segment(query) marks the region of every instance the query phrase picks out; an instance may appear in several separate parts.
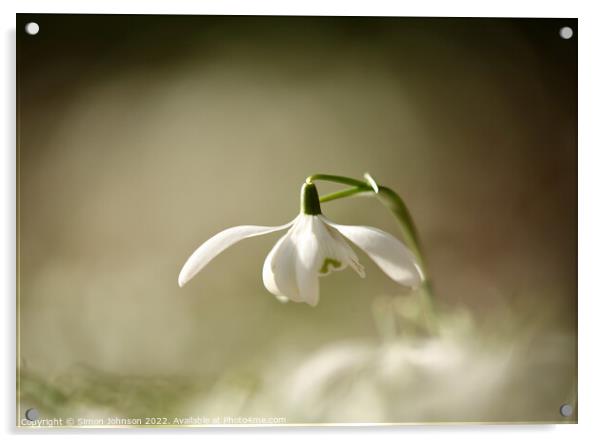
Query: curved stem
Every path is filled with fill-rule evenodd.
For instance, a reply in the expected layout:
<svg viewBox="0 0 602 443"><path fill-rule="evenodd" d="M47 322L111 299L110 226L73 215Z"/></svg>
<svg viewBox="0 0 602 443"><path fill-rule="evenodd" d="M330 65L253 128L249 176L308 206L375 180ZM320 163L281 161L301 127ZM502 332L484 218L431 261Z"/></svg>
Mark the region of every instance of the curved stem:
<svg viewBox="0 0 602 443"><path fill-rule="evenodd" d="M340 191L331 193L324 196L320 197L320 202L322 203L348 197L362 193L368 192L372 191L370 189L355 187L353 188L349 188L345 190Z"/></svg>
<svg viewBox="0 0 602 443"><path fill-rule="evenodd" d="M365 182L351 178L347 177L334 175L324 174L314 174L306 178L306 182L310 183L314 181L319 180L327 181L344 184L357 187L364 188L368 187L370 189Z"/></svg>
<svg viewBox="0 0 602 443"><path fill-rule="evenodd" d="M393 214L398 221L401 228L404 239L408 245L416 255L419 261L420 266L424 269L424 260L415 224L405 203L398 194L391 189L387 187L379 185L379 192L376 196Z"/></svg>
<svg viewBox="0 0 602 443"><path fill-rule="evenodd" d="M421 288L422 297L420 299L424 321L427 329L432 335L437 334L436 310L433 301L433 295L432 282L428 273L426 265L415 224L405 203L399 195L390 188L378 185L379 191L376 195L379 200L390 210L399 223L404 239L408 245L415 254L419 265L423 273L424 281Z"/></svg>
<svg viewBox="0 0 602 443"><path fill-rule="evenodd" d="M327 174L315 174L307 177L306 182L311 184L313 181L320 180L350 185L354 187L339 191L320 197L321 203L348 197L364 192L373 192L377 197L393 214L398 221L400 225L404 239L409 246L418 258L421 268L424 268L424 260L418 238L416 227L408 209L404 202L398 194L388 187L377 185L378 193L375 192L372 184L351 178L347 177Z"/></svg>

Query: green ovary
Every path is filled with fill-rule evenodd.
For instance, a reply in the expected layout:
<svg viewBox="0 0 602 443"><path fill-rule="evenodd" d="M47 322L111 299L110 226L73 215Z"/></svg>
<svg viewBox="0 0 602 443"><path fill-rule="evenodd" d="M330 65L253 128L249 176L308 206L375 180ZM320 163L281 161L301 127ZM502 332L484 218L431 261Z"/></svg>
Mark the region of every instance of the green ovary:
<svg viewBox="0 0 602 443"><path fill-rule="evenodd" d="M336 259L326 258L324 261L322 266L319 271L320 274L327 274L330 270L331 265L334 270L335 270L341 267L342 263Z"/></svg>

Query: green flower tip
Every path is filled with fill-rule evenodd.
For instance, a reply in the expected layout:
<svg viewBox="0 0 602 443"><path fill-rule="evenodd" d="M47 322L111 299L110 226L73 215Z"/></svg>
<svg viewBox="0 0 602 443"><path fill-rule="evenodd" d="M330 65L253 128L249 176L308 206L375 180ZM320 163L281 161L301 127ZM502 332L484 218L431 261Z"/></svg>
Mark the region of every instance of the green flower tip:
<svg viewBox="0 0 602 443"><path fill-rule="evenodd" d="M309 215L317 215L322 214L320 204L319 197L316 186L310 181L306 180L301 189L300 203L300 207L301 213Z"/></svg>

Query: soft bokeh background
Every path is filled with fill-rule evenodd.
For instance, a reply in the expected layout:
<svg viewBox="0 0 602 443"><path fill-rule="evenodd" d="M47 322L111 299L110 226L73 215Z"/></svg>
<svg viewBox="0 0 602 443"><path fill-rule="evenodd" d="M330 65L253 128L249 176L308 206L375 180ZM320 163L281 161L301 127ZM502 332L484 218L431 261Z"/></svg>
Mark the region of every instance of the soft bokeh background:
<svg viewBox="0 0 602 443"><path fill-rule="evenodd" d="M286 422L575 421L558 415L561 403L576 403L576 264L577 41L559 38L561 26L577 27L576 20L528 19L420 19L368 18L19 15L18 22L20 381L20 408L37 407L42 417L177 416L285 417ZM263 288L260 267L279 234L247 240L222 254L182 290L176 279L184 260L203 241L224 228L241 224L279 225L291 220L298 210L298 190L306 175L320 172L360 177L366 171L404 196L419 228L441 312L442 336L431 339L415 333L415 297L402 291L362 254L368 277L362 280L348 270L322 279L319 307L279 303ZM372 225L398 234L394 220L374 198L359 198L328 203L323 211L338 223ZM40 23L40 33L32 38L21 31L28 21ZM319 183L322 194L338 188Z"/></svg>

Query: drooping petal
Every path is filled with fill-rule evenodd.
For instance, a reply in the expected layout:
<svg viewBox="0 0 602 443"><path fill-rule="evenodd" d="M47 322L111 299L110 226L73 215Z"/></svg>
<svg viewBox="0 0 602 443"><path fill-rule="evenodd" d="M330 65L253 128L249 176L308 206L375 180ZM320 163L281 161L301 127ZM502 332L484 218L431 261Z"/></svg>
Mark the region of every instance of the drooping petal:
<svg viewBox="0 0 602 443"><path fill-rule="evenodd" d="M319 289L318 274L315 269L310 268L303 260L297 260L296 265L296 272L297 282L299 289L299 294L301 301L305 302L314 307L318 304L319 298Z"/></svg>
<svg viewBox="0 0 602 443"><path fill-rule="evenodd" d="M263 270L262 274L264 285L268 291L275 295L278 299L282 301L290 299L294 301L301 301L299 297L299 292L296 279L296 265L297 255L296 246L292 239L292 234L294 227L289 232L279 239L266 258L263 266Z"/></svg>
<svg viewBox="0 0 602 443"><path fill-rule="evenodd" d="M303 243L315 240L317 243L315 257L315 261L316 269L321 277L328 275L333 271L339 271L344 269L349 265L362 277L364 277L364 270L355 253L343 236L335 229L324 222L321 216L311 216L305 220L305 229L298 228L299 242ZM302 238L303 234L307 237Z"/></svg>
<svg viewBox="0 0 602 443"><path fill-rule="evenodd" d="M323 217L321 217L325 222L338 231L361 249L392 279L403 286L418 287L424 279L423 274L414 255L403 243L393 236L379 229L371 227L361 226L338 225Z"/></svg>
<svg viewBox="0 0 602 443"><path fill-rule="evenodd" d="M184 265L178 277L178 283L181 288L215 257L229 247L243 239L266 234L286 229L294 223L294 220L289 223L281 226L272 227L248 225L229 228L215 235L201 245L189 258Z"/></svg>
<svg viewBox="0 0 602 443"><path fill-rule="evenodd" d="M320 216L302 215L290 232L291 239L297 254L297 261L295 267L299 300L314 306L319 302L319 284L318 277L327 275L334 271L344 270L349 264L360 276L364 276L363 268L359 262L355 253L341 234L333 228L324 223Z"/></svg>
<svg viewBox="0 0 602 443"><path fill-rule="evenodd" d="M345 238L334 228L328 225L318 216L306 214L301 214L295 221L289 232L281 238L267 256L263 268L263 279L265 287L280 300L289 299L296 302L304 302L316 307L319 300L319 281L318 277L327 275L334 271L342 270L349 266L353 268L360 276L364 277L364 271L355 253Z"/></svg>
<svg viewBox="0 0 602 443"><path fill-rule="evenodd" d="M356 254L342 235L337 230L325 223L323 225L327 232L334 242L330 241L330 249L334 251L335 260L340 261L343 265L342 267L333 269L336 270L344 269L348 264L361 278L365 277L364 267L360 263ZM331 271L329 268L327 273L320 272L320 276L328 275ZM328 258L326 258L324 264L328 264Z"/></svg>
<svg viewBox="0 0 602 443"><path fill-rule="evenodd" d="M318 217L310 215L301 215L288 233L279 240L267 257L263 269L263 278L264 284L269 291L278 297L285 297L296 302L305 302L313 306L317 305L319 298L319 286L318 277L328 275L331 271L344 269L349 263L361 274L363 270L354 252L338 231L325 225Z"/></svg>
<svg viewBox="0 0 602 443"><path fill-rule="evenodd" d="M316 235L316 228L320 227L315 223L321 223L316 216L308 215L303 215L298 224L292 233L292 238L297 252L295 266L296 279L300 301L306 302L312 306L316 306L319 300L319 291L318 272L324 261L324 255L320 248L324 239L320 238Z"/></svg>

